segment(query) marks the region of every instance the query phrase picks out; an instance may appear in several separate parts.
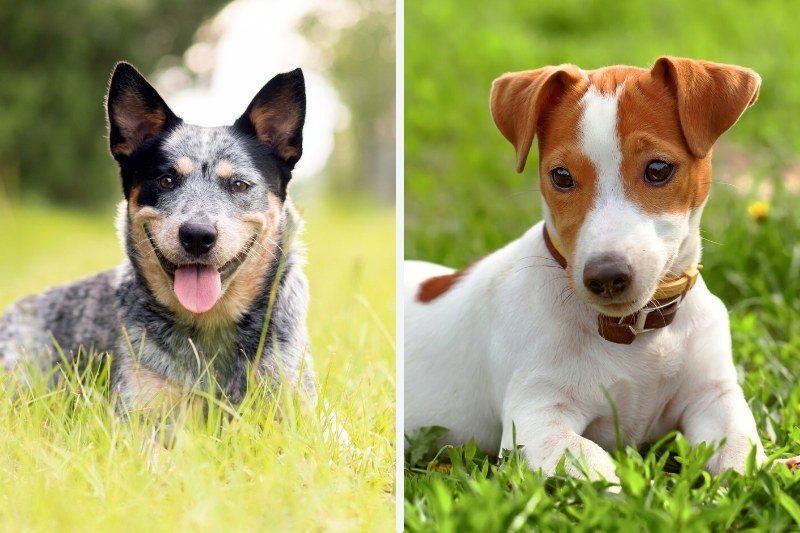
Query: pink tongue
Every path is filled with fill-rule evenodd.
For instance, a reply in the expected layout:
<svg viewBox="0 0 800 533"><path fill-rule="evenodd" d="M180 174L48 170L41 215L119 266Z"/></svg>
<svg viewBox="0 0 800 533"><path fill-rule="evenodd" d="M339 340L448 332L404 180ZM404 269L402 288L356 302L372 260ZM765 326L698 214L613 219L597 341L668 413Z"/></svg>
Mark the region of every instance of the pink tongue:
<svg viewBox="0 0 800 533"><path fill-rule="evenodd" d="M195 313L203 313L211 309L219 298L221 291L221 281L219 272L213 266L195 265L176 268L174 279L174 291L181 304L189 311Z"/></svg>

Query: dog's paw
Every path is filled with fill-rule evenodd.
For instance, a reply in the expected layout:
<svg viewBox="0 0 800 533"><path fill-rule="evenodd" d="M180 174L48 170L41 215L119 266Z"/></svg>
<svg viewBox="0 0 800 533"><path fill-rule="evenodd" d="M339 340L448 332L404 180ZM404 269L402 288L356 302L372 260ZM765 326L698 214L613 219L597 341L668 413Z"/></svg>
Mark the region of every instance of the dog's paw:
<svg viewBox="0 0 800 533"><path fill-rule="evenodd" d="M247 383L246 374L243 369L235 369L234 373L229 379L223 390L225 396L232 406L238 406L243 401L247 388Z"/></svg>
<svg viewBox="0 0 800 533"><path fill-rule="evenodd" d="M230 386L225 388L225 394L228 401L234 406L238 406L243 400L245 395L245 391L243 387L238 387Z"/></svg>

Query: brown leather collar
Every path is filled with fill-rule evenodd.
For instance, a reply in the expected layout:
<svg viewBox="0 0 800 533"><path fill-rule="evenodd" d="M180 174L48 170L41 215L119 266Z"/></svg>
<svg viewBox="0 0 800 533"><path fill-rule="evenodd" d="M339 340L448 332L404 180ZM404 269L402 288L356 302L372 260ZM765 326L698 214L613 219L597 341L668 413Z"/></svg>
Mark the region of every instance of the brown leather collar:
<svg viewBox="0 0 800 533"><path fill-rule="evenodd" d="M681 276L672 275L661 280L652 299L646 306L635 313L622 317L610 317L602 314L598 314L598 331L601 337L612 342L620 344L631 344L638 334L652 330L662 328L671 324L683 299L688 291L694 286L702 266L698 264L688 267ZM543 236L547 249L559 265L563 268L567 268L567 262L556 243L553 243L545 224L543 230Z"/></svg>

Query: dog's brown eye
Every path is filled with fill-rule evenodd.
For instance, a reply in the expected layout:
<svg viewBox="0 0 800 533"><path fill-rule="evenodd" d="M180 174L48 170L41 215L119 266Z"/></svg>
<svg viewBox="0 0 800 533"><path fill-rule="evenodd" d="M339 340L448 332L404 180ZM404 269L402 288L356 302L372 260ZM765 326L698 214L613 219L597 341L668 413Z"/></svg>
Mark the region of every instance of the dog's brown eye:
<svg viewBox="0 0 800 533"><path fill-rule="evenodd" d="M664 184L670 180L674 172L674 166L661 160L655 160L648 163L648 164L645 170L644 178L646 182L658 185Z"/></svg>
<svg viewBox="0 0 800 533"><path fill-rule="evenodd" d="M158 183L161 188L167 190L171 190L175 188L176 184L176 180L170 176L166 175L159 178Z"/></svg>
<svg viewBox="0 0 800 533"><path fill-rule="evenodd" d="M246 191L249 187L249 184L241 180L235 180L231 183L230 187L233 192L242 192Z"/></svg>
<svg viewBox="0 0 800 533"><path fill-rule="evenodd" d="M561 190L566 190L573 189L575 186L574 180L568 170L562 167L558 167L551 171L551 180L556 187Z"/></svg>

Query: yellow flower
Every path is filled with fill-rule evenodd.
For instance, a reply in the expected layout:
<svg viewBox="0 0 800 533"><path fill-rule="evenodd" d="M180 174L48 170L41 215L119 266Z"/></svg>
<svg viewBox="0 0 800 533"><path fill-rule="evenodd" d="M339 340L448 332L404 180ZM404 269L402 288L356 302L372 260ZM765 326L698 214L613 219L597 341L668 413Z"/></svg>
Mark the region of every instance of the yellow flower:
<svg viewBox="0 0 800 533"><path fill-rule="evenodd" d="M769 213L769 204L765 201L759 200L750 203L747 208L748 213L751 218L757 222L761 222L766 219Z"/></svg>

